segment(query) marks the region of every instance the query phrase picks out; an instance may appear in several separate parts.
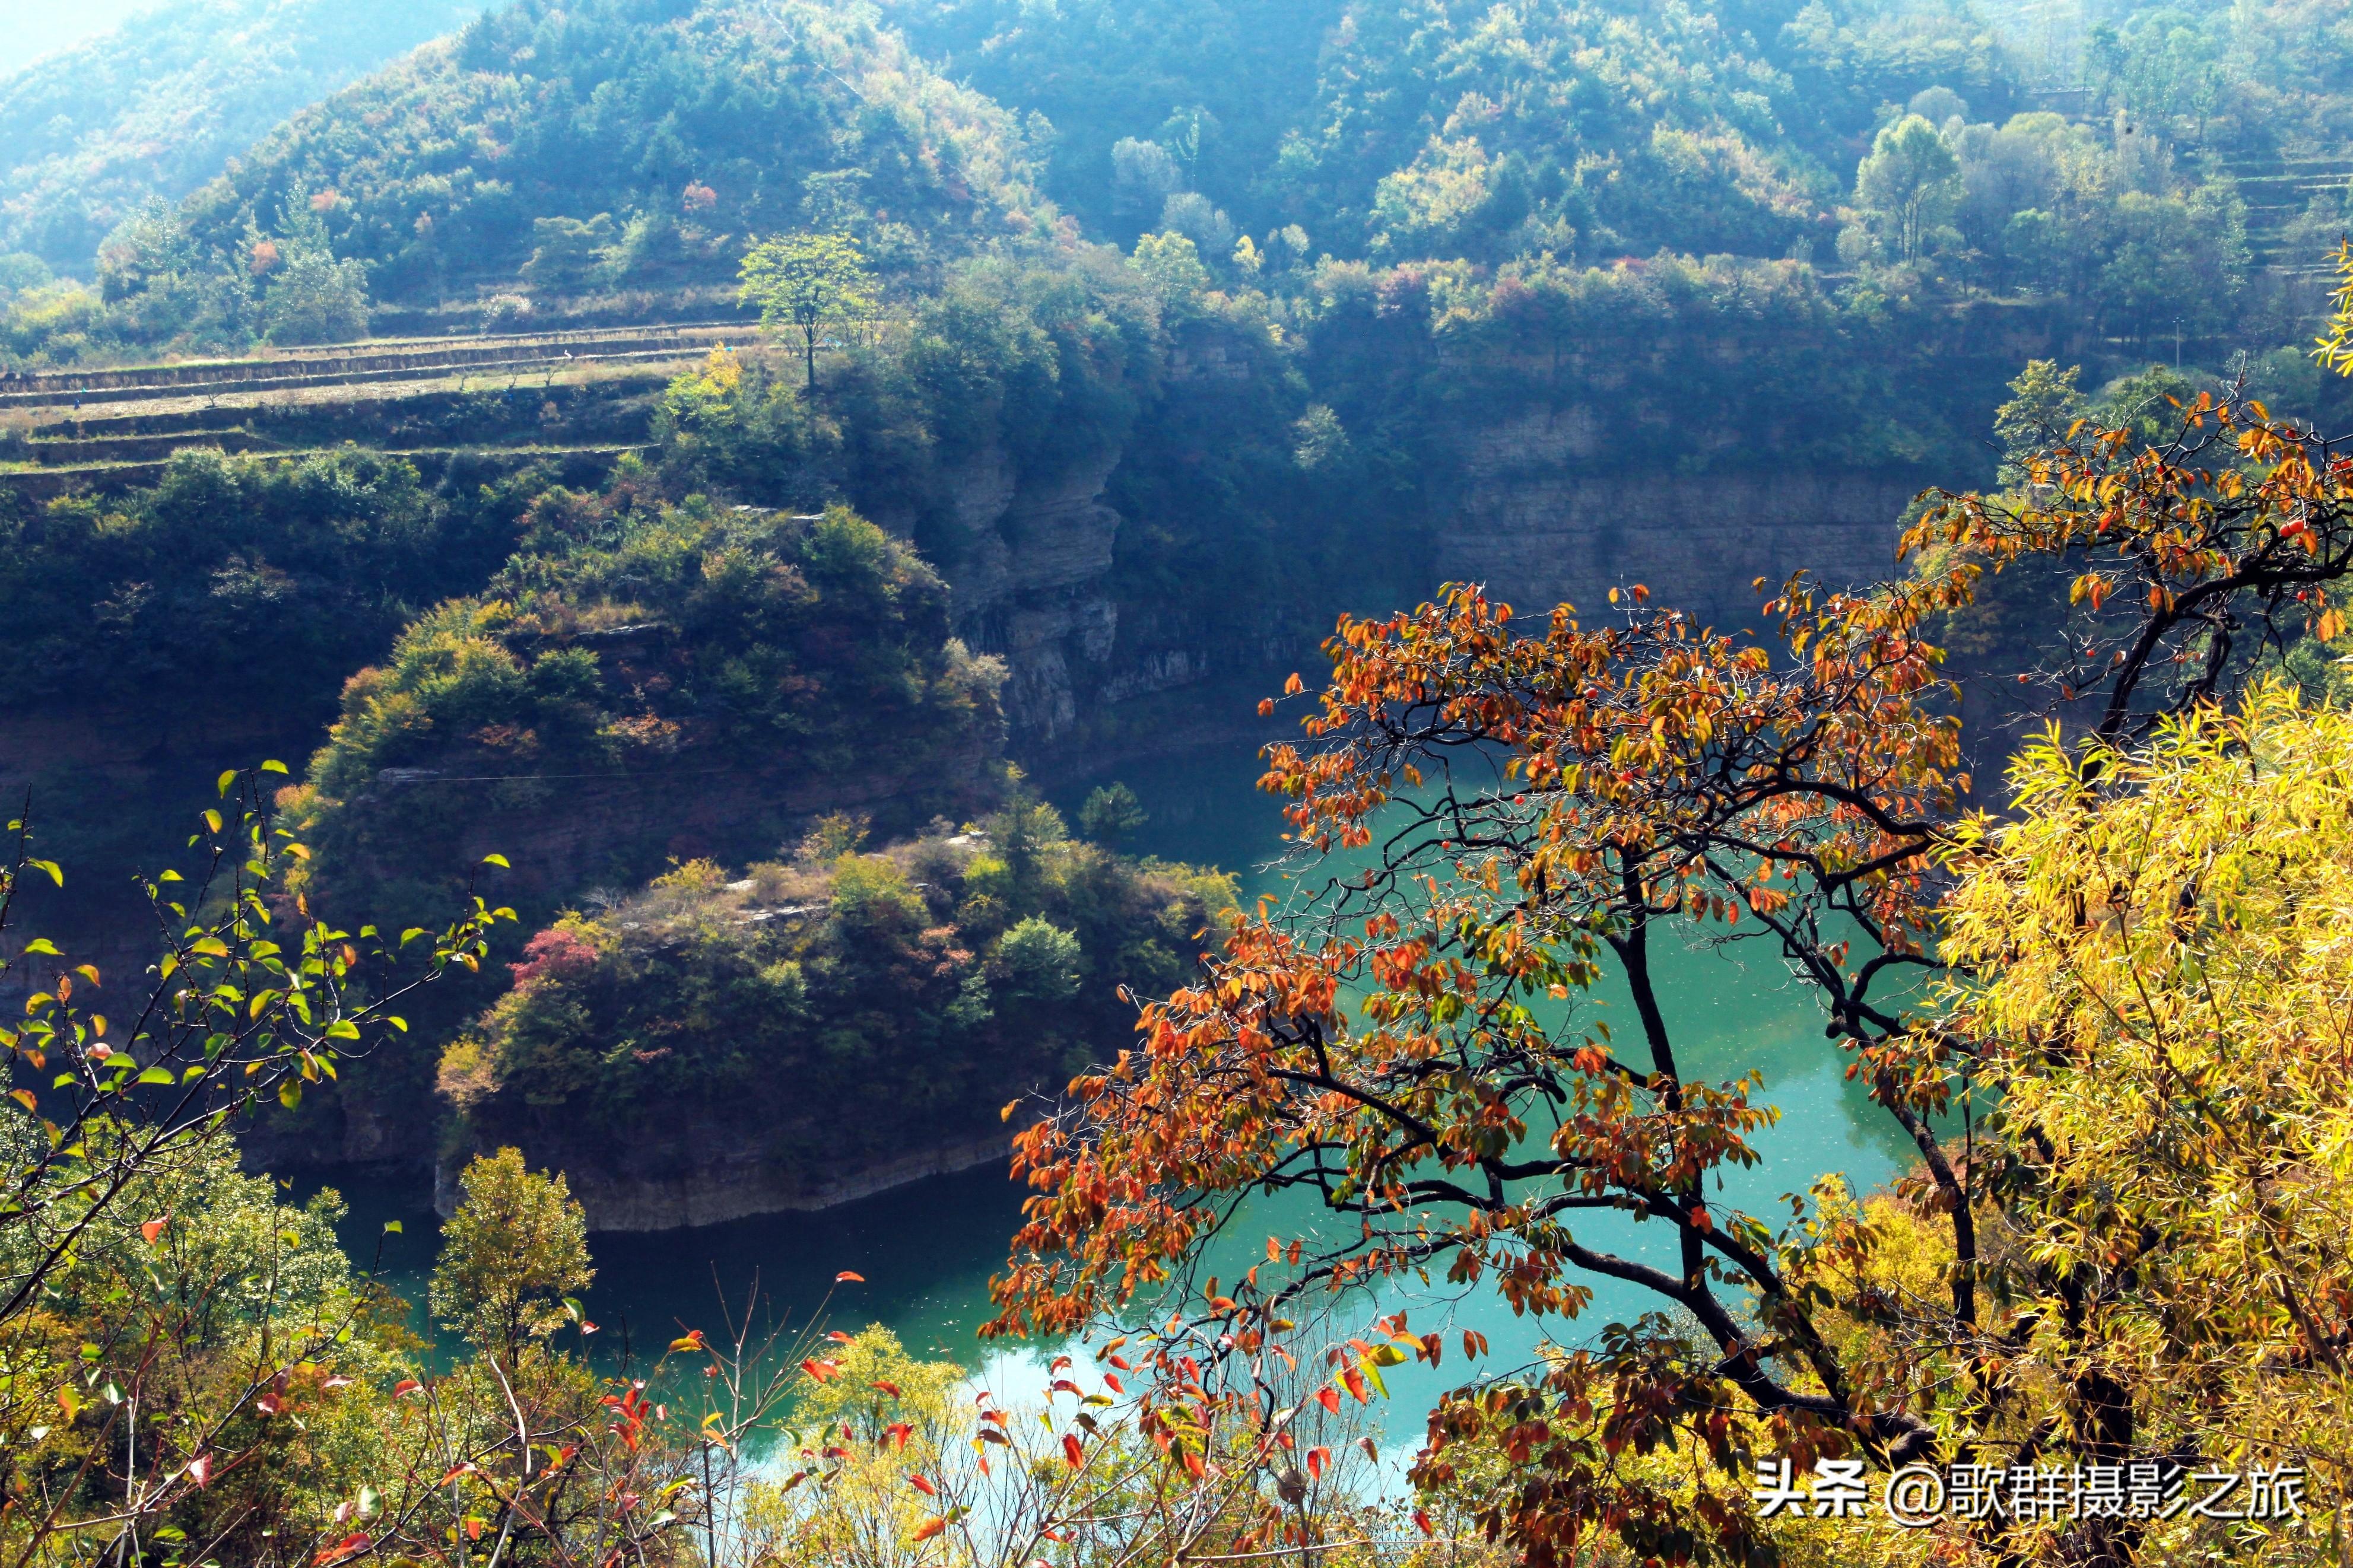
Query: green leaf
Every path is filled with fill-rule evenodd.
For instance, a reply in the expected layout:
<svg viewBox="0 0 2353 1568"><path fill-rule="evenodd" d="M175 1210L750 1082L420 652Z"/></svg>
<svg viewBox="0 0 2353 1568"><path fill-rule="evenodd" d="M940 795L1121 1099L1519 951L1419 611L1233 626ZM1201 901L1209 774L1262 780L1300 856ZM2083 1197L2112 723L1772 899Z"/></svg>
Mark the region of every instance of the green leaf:
<svg viewBox="0 0 2353 1568"><path fill-rule="evenodd" d="M286 764L281 762L269 759L261 763L259 771L265 773L272 773L288 775L289 770Z"/></svg>
<svg viewBox="0 0 2353 1568"><path fill-rule="evenodd" d="M26 863L32 868L44 871L51 877L54 884L61 888L64 880L61 869L55 861L31 859Z"/></svg>
<svg viewBox="0 0 2353 1568"><path fill-rule="evenodd" d="M204 819L212 832L217 834L223 830L223 818L216 809L207 808L203 814Z"/></svg>
<svg viewBox="0 0 2353 1568"><path fill-rule="evenodd" d="M281 1106L290 1110L299 1107L302 1095L301 1086L299 1079L290 1077L280 1083L278 1097Z"/></svg>
<svg viewBox="0 0 2353 1568"><path fill-rule="evenodd" d="M385 1223L384 1231L388 1234L403 1234L402 1221L395 1220Z"/></svg>
<svg viewBox="0 0 2353 1568"><path fill-rule="evenodd" d="M218 777L216 784L217 794L225 799L238 775L236 769L230 769L223 772ZM216 832L219 826L218 819L207 812L208 817L212 817L214 827Z"/></svg>
<svg viewBox="0 0 2353 1568"><path fill-rule="evenodd" d="M159 1066L151 1066L139 1073L136 1082L142 1084L156 1084L170 1086L176 1081L170 1070Z"/></svg>
<svg viewBox="0 0 2353 1568"><path fill-rule="evenodd" d="M24 952L26 956L40 954L55 956L62 956L58 949L47 938L37 938L25 948Z"/></svg>

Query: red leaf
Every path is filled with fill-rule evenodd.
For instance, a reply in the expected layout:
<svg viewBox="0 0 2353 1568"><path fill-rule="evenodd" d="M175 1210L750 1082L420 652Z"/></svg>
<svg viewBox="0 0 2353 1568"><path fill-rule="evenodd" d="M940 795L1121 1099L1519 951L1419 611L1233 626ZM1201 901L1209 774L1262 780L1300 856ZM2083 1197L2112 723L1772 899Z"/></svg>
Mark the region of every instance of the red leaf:
<svg viewBox="0 0 2353 1568"><path fill-rule="evenodd" d="M1418 1509L1413 1511L1412 1517L1415 1523L1426 1536L1434 1536L1435 1532L1433 1524L1424 1510Z"/></svg>
<svg viewBox="0 0 2353 1568"><path fill-rule="evenodd" d="M826 1337L830 1342L846 1345L853 1342L851 1337L845 1332L839 1331L828 1331Z"/></svg>
<svg viewBox="0 0 2353 1568"><path fill-rule="evenodd" d="M893 1424L884 1429L884 1435L893 1440L898 1450L902 1452L913 1429L911 1425L903 1422Z"/></svg>
<svg viewBox="0 0 2353 1568"><path fill-rule="evenodd" d="M341 1542L318 1552L312 1561L316 1568L323 1568L327 1565L341 1563L365 1551L373 1544L371 1537L364 1531L350 1535Z"/></svg>
<svg viewBox="0 0 2353 1568"><path fill-rule="evenodd" d="M1083 1466L1083 1451L1080 1438L1074 1434L1064 1435L1062 1442L1063 1453L1071 1468L1079 1468Z"/></svg>
<svg viewBox="0 0 2353 1568"><path fill-rule="evenodd" d="M845 1270L838 1273L835 1283L851 1282L861 1283L865 1282L864 1276L853 1271Z"/></svg>
<svg viewBox="0 0 2353 1568"><path fill-rule="evenodd" d="M910 1474L907 1479L910 1484L925 1497L937 1497L937 1489L935 1484L921 1474Z"/></svg>
<svg viewBox="0 0 2353 1568"><path fill-rule="evenodd" d="M822 1383L839 1373L839 1363L830 1361L806 1359L800 1364L800 1368L816 1382Z"/></svg>
<svg viewBox="0 0 2353 1568"><path fill-rule="evenodd" d="M1103 1379L1104 1384L1115 1394L1124 1394L1124 1386L1118 1377L1113 1374L1106 1373Z"/></svg>
<svg viewBox="0 0 2353 1568"><path fill-rule="evenodd" d="M1324 1446L1310 1448L1306 1457L1306 1464L1312 1478L1320 1479L1324 1468L1331 1458L1331 1450Z"/></svg>
<svg viewBox="0 0 2353 1568"><path fill-rule="evenodd" d="M1330 1413L1336 1415L1340 1407L1340 1399L1336 1390L1327 1385L1318 1391L1315 1396L1317 1400Z"/></svg>
<svg viewBox="0 0 2353 1568"><path fill-rule="evenodd" d="M1351 1395L1360 1404L1366 1403L1366 1382L1360 1369L1351 1366L1343 1373L1342 1379Z"/></svg>
<svg viewBox="0 0 2353 1568"><path fill-rule="evenodd" d="M399 1398L422 1390L422 1384L415 1379L403 1379L396 1384L393 1393L394 1398Z"/></svg>
<svg viewBox="0 0 2353 1568"><path fill-rule="evenodd" d="M902 1391L899 1385L894 1383L887 1381L876 1381L870 1385L894 1399L902 1398Z"/></svg>

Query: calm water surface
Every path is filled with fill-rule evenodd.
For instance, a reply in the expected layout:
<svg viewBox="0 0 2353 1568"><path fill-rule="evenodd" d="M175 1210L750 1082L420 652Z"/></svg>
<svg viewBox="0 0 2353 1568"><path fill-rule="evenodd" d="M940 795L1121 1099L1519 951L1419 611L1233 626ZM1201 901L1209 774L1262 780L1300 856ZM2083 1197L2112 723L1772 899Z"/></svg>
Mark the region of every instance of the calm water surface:
<svg viewBox="0 0 2353 1568"><path fill-rule="evenodd" d="M929 1180L821 1214L774 1215L687 1231L592 1237L597 1278L585 1302L607 1353L659 1348L684 1327L719 1328L721 1292L740 1309L757 1279L763 1321L823 1314L835 1328L886 1324L915 1352L955 1360L1008 1397L1042 1383L1038 1354L979 1342L975 1330L987 1315L987 1283L1018 1218L1020 1192L997 1170ZM1723 1079L1757 1066L1783 1120L1758 1140L1765 1160L1757 1170L1726 1175L1725 1195L1771 1220L1778 1194L1803 1190L1820 1173L1841 1171L1861 1190L1886 1182L1908 1163L1908 1142L1843 1075L1844 1058L1824 1040L1813 1005L1762 948L1737 957L1704 949L1660 954L1662 996L1687 1076ZM1230 755L1133 769L1126 777L1152 816L1138 850L1241 871L1244 902L1283 894L1290 883L1268 864L1282 848L1278 805L1252 788L1259 769L1248 749L1238 746ZM346 1245L364 1265L381 1245L382 1269L397 1289L421 1302L437 1227L425 1192L347 1183ZM1491 1298L1472 1298L1451 1309L1452 1321L1487 1332L1500 1359L1546 1337L1570 1342L1656 1304L1641 1291L1600 1280L1589 1312L1571 1324L1517 1320ZM1270 1230L1291 1236L1315 1222L1312 1206L1294 1194L1247 1209L1232 1233L1234 1274L1261 1255ZM1621 1250L1672 1259L1670 1233L1614 1217L1579 1224L1579 1235ZM1440 1377L1403 1366L1391 1373L1393 1431L1413 1431ZM1622 992L1606 984L1592 998L1601 1016L1633 1028ZM1416 1328L1436 1326L1438 1304L1427 1301L1415 1311ZM833 1285L843 1269L864 1275L864 1285Z"/></svg>

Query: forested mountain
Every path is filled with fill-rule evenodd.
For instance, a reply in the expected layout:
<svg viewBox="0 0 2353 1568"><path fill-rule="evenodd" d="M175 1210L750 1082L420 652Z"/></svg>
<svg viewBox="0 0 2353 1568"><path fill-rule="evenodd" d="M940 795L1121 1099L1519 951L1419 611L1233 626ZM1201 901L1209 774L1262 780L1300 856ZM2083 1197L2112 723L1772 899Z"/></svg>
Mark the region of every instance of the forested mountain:
<svg viewBox="0 0 2353 1568"><path fill-rule="evenodd" d="M287 118L412 47L460 26L484 9L480 0L405 0L396 5L361 5L343 0L164 0L111 31L0 79L0 252L30 252L58 269L86 275L106 235L152 197L174 202L220 172L225 163Z"/></svg>
<svg viewBox="0 0 2353 1568"><path fill-rule="evenodd" d="M336 1568L373 1562L1026 1564L1305 1559L1341 1563L2318 1568L2353 1520L2353 1121L2345 1024L2353 986L2353 0L2244 0L2227 13L2052 0L516 0L294 112L188 194L111 218L86 282L0 251L0 593L21 626L0 691L0 992L1 1411L0 1559ZM768 1300L815 1318L756 1351L668 1310L590 1288L588 1227L651 1231L845 1201L980 1163L1009 1230L1008 1147L1028 1200L986 1295L932 1239L976 1213L924 1190L876 1262L789 1241ZM448 1225L423 1322L343 1257L332 1193L296 1211L238 1167L428 1182ZM846 1321L866 1278L1039 1344L1023 1411ZM1274 796L1260 835L1204 834L1225 769ZM251 58L326 10L253 9ZM68 222L67 168L26 209ZM2243 1510L2185 1504L2244 1479Z"/></svg>
<svg viewBox="0 0 2353 1568"><path fill-rule="evenodd" d="M378 297L416 299L532 265L535 283L731 278L747 236L801 226L850 231L887 271L917 270L1050 221L1031 188L1022 135L1010 116L984 98L939 79L860 5L675 0L522 0L292 119L189 203L186 223L196 244L219 253L237 249L291 209L317 209L337 255L364 263Z"/></svg>
<svg viewBox="0 0 2353 1568"><path fill-rule="evenodd" d="M1315 249L1346 257L1648 254L1659 247L1777 256L1803 240L1841 196L1881 107L1937 84L1968 92L1981 111L2006 111L2016 96L2013 69L1983 22L1965 8L1863 5L1595 3L1502 8L1476 0L1417 0L1410 4L1229 0L1205 7L1165 0L1133 5L1086 0L1044 11L1009 0L892 0L891 12L921 48L1011 106L1042 110L1058 128L1052 194L1113 233L1156 227L1167 200L1196 191L1249 229L1300 224Z"/></svg>

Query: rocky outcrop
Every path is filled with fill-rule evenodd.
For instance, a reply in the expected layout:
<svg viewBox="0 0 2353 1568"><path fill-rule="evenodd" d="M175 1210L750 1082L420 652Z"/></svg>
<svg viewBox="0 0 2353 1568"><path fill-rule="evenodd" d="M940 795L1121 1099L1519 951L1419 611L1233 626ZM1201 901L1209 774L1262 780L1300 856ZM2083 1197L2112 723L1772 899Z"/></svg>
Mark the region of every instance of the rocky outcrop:
<svg viewBox="0 0 2353 1568"><path fill-rule="evenodd" d="M1000 699L1014 733L1029 748L1050 749L1074 727L1082 700L1093 700L1110 676L1120 611L1107 586L1122 518L1100 499L1120 455L1116 449L1087 453L1050 477L1017 476L1002 452L993 447L962 469L952 487L952 506L968 546L949 570L958 630L977 651L1002 657L1010 675Z"/></svg>

